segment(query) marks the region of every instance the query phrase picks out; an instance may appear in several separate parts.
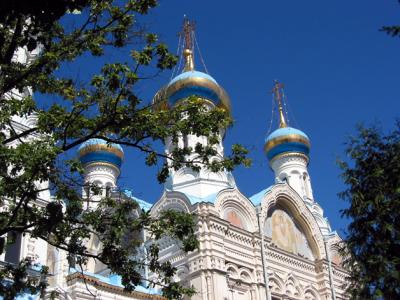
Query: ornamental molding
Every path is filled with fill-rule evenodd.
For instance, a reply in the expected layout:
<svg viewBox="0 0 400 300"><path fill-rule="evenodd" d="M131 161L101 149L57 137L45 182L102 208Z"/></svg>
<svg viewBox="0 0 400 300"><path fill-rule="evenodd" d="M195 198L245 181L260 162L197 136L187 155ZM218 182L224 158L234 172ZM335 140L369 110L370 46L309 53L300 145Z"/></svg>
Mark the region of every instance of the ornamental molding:
<svg viewBox="0 0 400 300"><path fill-rule="evenodd" d="M234 243L240 242L238 243L246 245L252 248L254 247L254 239L252 233L245 230L232 225L227 221L223 219L223 223L218 220L214 220L214 218L208 218L207 221L208 231L217 233L218 234L225 239L225 243L231 241Z"/></svg>
<svg viewBox="0 0 400 300"><path fill-rule="evenodd" d="M178 192L168 192L167 190L151 209L151 212L150 212L153 217L158 217L161 212L161 211L170 209L189 213L191 210L192 206L190 202L186 196L182 193Z"/></svg>
<svg viewBox="0 0 400 300"><path fill-rule="evenodd" d="M232 262L226 262L224 270L229 276L229 278L240 280L244 283L248 283L250 284L256 281L254 279L255 275L253 269L239 265L236 264Z"/></svg>
<svg viewBox="0 0 400 300"><path fill-rule="evenodd" d="M306 155L299 153L295 153L289 152L291 153L284 153L274 157L270 162L271 167L274 164L282 164L295 161L300 162L303 164L307 165L309 161L308 157Z"/></svg>
<svg viewBox="0 0 400 300"><path fill-rule="evenodd" d="M223 220L224 216L224 213L226 209L232 208L240 212L245 218L244 222L246 223L246 230L250 232L258 231L258 226L257 217L256 213L255 208L251 201L242 194L236 189L225 189L218 194L216 198L215 204L215 208L219 215Z"/></svg>
<svg viewBox="0 0 400 300"><path fill-rule="evenodd" d="M301 297L303 293L301 284L300 283L296 276L294 276L293 272L291 272L287 274L285 282L285 288L284 292L285 294L290 296Z"/></svg>
<svg viewBox="0 0 400 300"><path fill-rule="evenodd" d="M253 255L246 254L242 251L236 250L229 248L225 247L225 251L226 255L230 257L230 259L233 259L238 260L242 263L244 262L248 262L253 260Z"/></svg>
<svg viewBox="0 0 400 300"><path fill-rule="evenodd" d="M269 249L266 254L267 257L272 261L282 263L292 268L297 268L295 269L301 270L308 274L315 274L316 272L316 267L314 263L310 262L306 262L304 261L285 254L280 253L280 252Z"/></svg>
<svg viewBox="0 0 400 300"><path fill-rule="evenodd" d="M119 176L120 172L119 168L114 165L110 163L104 162L94 162L85 165L85 170L86 176L95 176L100 174L93 174L96 173L107 173L111 175L116 178Z"/></svg>
<svg viewBox="0 0 400 300"><path fill-rule="evenodd" d="M269 210L279 204L290 212L291 217L299 223L303 228L308 240L311 241L310 245L316 258L325 258L326 256L325 247L322 233L312 213L298 194L292 188L285 184L286 185L276 185L271 188L270 192L265 195L261 203L261 228L264 228L264 224Z"/></svg>

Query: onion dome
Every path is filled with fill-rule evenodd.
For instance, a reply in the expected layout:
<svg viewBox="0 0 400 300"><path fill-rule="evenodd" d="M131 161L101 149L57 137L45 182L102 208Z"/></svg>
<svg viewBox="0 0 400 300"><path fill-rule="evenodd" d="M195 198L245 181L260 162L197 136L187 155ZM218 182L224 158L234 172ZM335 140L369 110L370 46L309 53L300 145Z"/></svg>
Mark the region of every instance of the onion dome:
<svg viewBox="0 0 400 300"><path fill-rule="evenodd" d="M279 128L274 131L266 137L265 142L264 149L268 159L270 162L277 157L284 154L299 154L305 156L306 160L309 161L310 141L307 135L300 130L288 126L285 116L285 112L283 106L284 95L283 84L276 81L273 88L273 96L277 104L279 112Z"/></svg>
<svg viewBox="0 0 400 300"><path fill-rule="evenodd" d="M179 102L191 96L196 96L213 106L223 108L229 112L231 111L231 106L229 98L226 92L217 82L214 78L207 74L202 72L196 71L194 65L194 46L193 42L194 36L194 25L189 20L185 19L182 33L184 42L184 45L182 53L185 63L184 64L183 72L174 78L164 87L157 93L153 100L153 103L157 109L168 109L173 107Z"/></svg>
<svg viewBox="0 0 400 300"><path fill-rule="evenodd" d="M310 141L307 135L303 132L297 129L290 127L283 127L277 129L267 136L265 143L264 149L268 159L270 161L282 154L293 153L305 155L308 161L310 149Z"/></svg>
<svg viewBox="0 0 400 300"><path fill-rule="evenodd" d="M167 109L172 107L181 101L191 96L197 96L203 100L217 107L223 108L230 112L231 108L229 97L223 88L219 86L215 79L205 73L193 70L189 70L180 74L171 80L169 84L157 93L154 99L154 103L159 103L161 109Z"/></svg>
<svg viewBox="0 0 400 300"><path fill-rule="evenodd" d="M101 139L90 139L83 143L82 143L78 150L79 159L84 166L94 163L101 163L110 164L115 167L120 168L124 157L124 153L122 148L119 144L109 143Z"/></svg>

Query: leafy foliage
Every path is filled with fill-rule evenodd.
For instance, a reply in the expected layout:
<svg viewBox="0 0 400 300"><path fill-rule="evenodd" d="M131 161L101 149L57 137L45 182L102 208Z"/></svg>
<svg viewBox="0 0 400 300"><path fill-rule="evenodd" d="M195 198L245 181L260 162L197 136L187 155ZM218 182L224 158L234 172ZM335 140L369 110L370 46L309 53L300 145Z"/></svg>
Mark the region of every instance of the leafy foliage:
<svg viewBox="0 0 400 300"><path fill-rule="evenodd" d="M230 125L232 121L227 112L221 109L207 110L199 99L191 98L170 110L155 110L150 102L141 100L136 91L138 84L145 78L146 69L161 71L175 66L177 58L168 52L167 46L159 42L157 35L142 29L137 20L158 4L156 0L49 0L29 1L3 0L0 5L0 157L0 249L3 253L7 244L14 243L11 238L4 240L6 235L21 234L44 240L54 247L66 251L70 261L82 266L92 259L106 264L113 273L121 274L125 289L132 290L142 280L140 270L146 266L159 275L159 281L148 283L162 285L164 295L169 298L180 299L182 294L192 294L194 290L181 287L172 280L175 270L169 263L158 263L158 248L155 242L144 261L133 256L140 249L141 241L137 233L145 229L156 240L167 236L180 240L185 251L194 251L197 246L193 217L177 212L165 212L156 219L144 212L138 217L131 212L138 208L135 202L120 195L104 196L88 209L84 204L95 200L81 198L83 166L68 153L87 140L96 138L130 147L147 155L145 161L148 166L159 166L158 181L165 181L171 168L190 167L197 171L200 167L209 167L212 171L229 170L240 164L248 165L247 150L238 144L233 147L232 154L221 161L212 161L211 157L216 154L214 147L219 141L219 130ZM59 74L58 69L73 62L82 55L101 58L108 49L122 48L135 44L126 62L109 62L103 65L100 72L84 83L77 80L75 74ZM1 287L0 292L6 299L12 299L21 291L43 290L47 284L44 280L23 281L34 262L28 259L15 266L9 265L0 272L0 281L10 283ZM205 136L211 141L205 146L199 144L194 148L178 148L167 154L158 152L156 145L170 136L175 143L182 134ZM87 240L98 240L103 247L95 251L87 247ZM30 127L17 126L18 118L34 120ZM28 61L22 61L15 58L17 51L28 53ZM41 195L51 191L54 200L47 202ZM97 186L89 185L94 195L102 193ZM45 108L37 105L45 100ZM46 275L47 269L43 266L42 275ZM30 92L35 92L37 96L34 100Z"/></svg>
<svg viewBox="0 0 400 300"><path fill-rule="evenodd" d="M367 128L360 126L357 136L349 141L346 152L351 161L350 163L341 162L342 174L345 184L349 187L341 195L343 199L349 202L349 207L343 211L343 215L351 219L348 231L344 253L347 258L346 263L350 270L351 279L349 290L354 299L400 299L400 122L398 122L395 129L386 135L377 127Z"/></svg>
<svg viewBox="0 0 400 300"><path fill-rule="evenodd" d="M381 31L385 32L393 37L400 36L400 26L398 25L393 25L391 26L383 26L381 29ZM399 2L400 4L400 1Z"/></svg>
<svg viewBox="0 0 400 300"><path fill-rule="evenodd" d="M383 26L381 30L394 37L395 36L399 36L400 34L400 26Z"/></svg>

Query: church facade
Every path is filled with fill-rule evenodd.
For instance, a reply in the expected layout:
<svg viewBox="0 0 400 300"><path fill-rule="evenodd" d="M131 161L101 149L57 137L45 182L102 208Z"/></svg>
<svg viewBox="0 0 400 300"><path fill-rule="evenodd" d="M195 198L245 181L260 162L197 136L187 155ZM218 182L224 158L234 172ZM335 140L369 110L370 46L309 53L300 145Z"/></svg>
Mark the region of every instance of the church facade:
<svg viewBox="0 0 400 300"><path fill-rule="evenodd" d="M279 127L266 137L264 151L275 176L275 182L251 196L243 195L237 187L233 175L229 172L214 173L206 169L196 172L188 168L172 170L160 199L153 204L138 199L125 190L124 195L138 202L141 208L135 213L140 214L142 209L149 211L155 219L162 210L172 209L196 214L196 230L199 242L199 249L185 254L173 240L166 238L160 241L160 261L170 261L177 269L176 280L187 286L192 286L198 291L190 300L276 300L280 299L329 300L347 299L344 288L347 274L338 251L338 244L342 241L337 233L333 231L323 214L323 210L313 196L311 179L308 172L310 141L307 135L298 129L288 126L283 106L282 85L276 82L272 91L279 110ZM51 246L40 240L33 239L26 235L20 237L13 258L8 251L0 257L2 261L11 262L27 257L33 257L38 263L50 266L49 291L57 291L59 299L164 299L157 290L139 286L134 293L125 293L118 275L110 275L106 266L89 262L84 271L73 269L68 263L66 253ZM217 106L230 111L229 97L217 81L208 74L196 70L192 37L194 33L190 22L185 21L182 57L184 64L183 70L158 92L154 99L155 104L162 104L163 109L170 109L177 103L192 95L204 100L204 104L211 109ZM103 140L92 139L82 145L77 152L85 168L85 182L95 183L110 192L118 189L117 181L124 155L123 149L118 145L108 145ZM164 141L167 154L177 147L194 147L197 143L206 144L207 139L190 135L180 137L177 145L170 140ZM221 143L215 147L218 153L213 159L220 160L224 157L223 137L225 129L221 128L220 133ZM15 120L15 126L21 130L33 125L33 120ZM51 194L43 194L38 201L44 205L51 200ZM99 245L89 240L89 248L96 250ZM27 60L30 53L21 53L18 59ZM146 272L143 276L151 278L157 275Z"/></svg>
<svg viewBox="0 0 400 300"><path fill-rule="evenodd" d="M199 293L191 298L197 300L228 299L241 299L245 300L272 299L346 299L344 288L346 272L342 267L338 246L341 240L337 233L332 230L320 206L313 197L311 180L308 172L310 141L305 133L287 125L283 103L283 86L276 82L272 91L279 110L279 127L266 137L264 150L271 168L275 175L275 183L250 197L243 195L237 187L233 176L228 172L213 173L203 170L198 173L186 168L171 172L171 177L162 196L150 210L155 218L163 209L174 209L196 214L197 218L197 230L200 243L199 250L188 254L182 253L174 242L166 240L162 245L162 261L172 261L178 269L177 279L196 288ZM182 73L172 79L169 84L158 92L155 101L166 101L167 107L171 107L188 95L195 95L206 100L207 104L230 110L229 98L217 81L207 74L194 70L193 47L190 43L193 34L191 24L187 21L184 27L185 39L183 54L185 65ZM180 139L177 146L187 145L193 147L198 143L207 143L201 137L187 136ZM217 146L218 154L214 159L223 159L223 130L221 130L221 144ZM176 145L166 142L167 154Z"/></svg>

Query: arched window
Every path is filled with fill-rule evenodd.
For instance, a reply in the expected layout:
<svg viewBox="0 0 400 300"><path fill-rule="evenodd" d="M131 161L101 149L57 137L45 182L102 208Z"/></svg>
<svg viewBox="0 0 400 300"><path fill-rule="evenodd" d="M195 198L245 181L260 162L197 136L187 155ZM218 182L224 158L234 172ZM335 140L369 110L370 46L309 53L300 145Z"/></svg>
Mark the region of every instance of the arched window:
<svg viewBox="0 0 400 300"><path fill-rule="evenodd" d="M111 184L107 184L105 190L105 195L106 197L110 197L111 196L112 188Z"/></svg>
<svg viewBox="0 0 400 300"><path fill-rule="evenodd" d="M183 147L186 148L189 146L188 141L188 136L187 135L183 135Z"/></svg>
<svg viewBox="0 0 400 300"><path fill-rule="evenodd" d="M279 181L283 183L288 183L289 185L288 179L288 175L285 173L281 173L279 176Z"/></svg>
<svg viewBox="0 0 400 300"><path fill-rule="evenodd" d="M308 176L307 173L303 173L303 182L305 194L307 198L310 198L310 192L308 180Z"/></svg>
<svg viewBox="0 0 400 300"><path fill-rule="evenodd" d="M22 234L18 232L12 231L7 234L7 244L5 252L5 261L14 264L18 264L20 260L22 243Z"/></svg>

